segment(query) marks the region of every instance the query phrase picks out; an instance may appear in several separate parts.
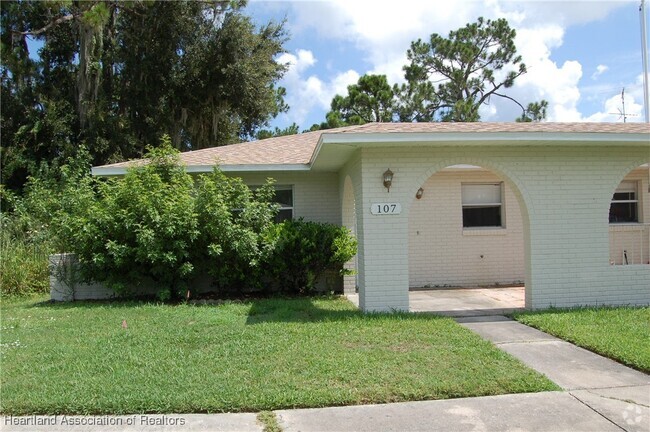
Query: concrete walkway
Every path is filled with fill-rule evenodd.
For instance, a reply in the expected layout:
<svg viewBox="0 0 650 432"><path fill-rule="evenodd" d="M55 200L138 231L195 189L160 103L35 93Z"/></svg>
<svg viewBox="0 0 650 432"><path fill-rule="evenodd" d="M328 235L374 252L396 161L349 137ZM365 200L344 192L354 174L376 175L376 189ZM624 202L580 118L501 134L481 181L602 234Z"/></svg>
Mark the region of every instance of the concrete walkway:
<svg viewBox="0 0 650 432"><path fill-rule="evenodd" d="M457 318L459 323L491 341L532 368L544 374L561 387L565 391L467 398L450 400L276 411L278 422L284 431L369 431L542 431L546 432L573 431L597 432L608 431L650 432L650 376L624 366L502 316L477 316ZM66 417L90 422L105 421L100 425L84 425L72 427L63 423L65 417L0 417L0 431L42 431L46 432L73 431L263 431L263 426L257 422L255 414L179 414L174 415ZM13 424L21 421L29 422L25 425ZM49 421L50 425L38 425Z"/></svg>

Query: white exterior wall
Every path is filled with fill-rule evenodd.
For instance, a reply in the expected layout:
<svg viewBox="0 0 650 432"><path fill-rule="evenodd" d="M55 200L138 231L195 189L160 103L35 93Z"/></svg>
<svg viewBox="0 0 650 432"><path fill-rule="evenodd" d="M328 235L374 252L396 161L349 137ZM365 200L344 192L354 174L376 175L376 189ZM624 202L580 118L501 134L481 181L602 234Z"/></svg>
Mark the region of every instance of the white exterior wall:
<svg viewBox="0 0 650 432"><path fill-rule="evenodd" d="M228 175L241 177L247 185L255 186L264 184L265 180L270 177L276 180L275 186L293 186L294 211L294 218L302 217L309 221L341 224L341 203L339 197L339 177L336 173L290 172L270 172L268 173L228 173Z"/></svg>
<svg viewBox="0 0 650 432"><path fill-rule="evenodd" d="M609 232L608 213L612 194L619 182L634 168L650 160L650 147L565 147L552 145L531 147L477 145L473 146L437 147L364 148L361 152L360 169L363 181L357 199L357 212L360 247L359 254L359 283L360 307L365 310L407 310L409 279L409 217L416 191L431 175L449 165L466 164L481 166L495 172L510 186L521 206L526 274L526 306L534 308L603 304L650 304L650 265L613 266L609 264ZM401 215L377 216L370 214L370 204L379 202L399 202L403 208ZM389 167L395 174L390 193L382 185L382 174Z"/></svg>
<svg viewBox="0 0 650 432"><path fill-rule="evenodd" d="M431 176L423 185L424 192L421 199L413 201L409 217L409 287L473 286L523 283L525 277L523 224L518 202L510 187L504 184L502 192L502 228L463 228L462 218L461 183L498 183L502 180L492 173L484 170L464 169L460 170L445 170Z"/></svg>

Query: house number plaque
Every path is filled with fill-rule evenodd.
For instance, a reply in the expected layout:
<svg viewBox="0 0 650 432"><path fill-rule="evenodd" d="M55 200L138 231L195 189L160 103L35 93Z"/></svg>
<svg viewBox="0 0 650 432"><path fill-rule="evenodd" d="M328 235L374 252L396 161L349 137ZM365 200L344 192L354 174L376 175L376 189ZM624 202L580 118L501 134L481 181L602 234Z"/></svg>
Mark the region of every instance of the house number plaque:
<svg viewBox="0 0 650 432"><path fill-rule="evenodd" d="M376 215L396 215L401 213L402 208L400 203L373 203L371 206L371 214Z"/></svg>

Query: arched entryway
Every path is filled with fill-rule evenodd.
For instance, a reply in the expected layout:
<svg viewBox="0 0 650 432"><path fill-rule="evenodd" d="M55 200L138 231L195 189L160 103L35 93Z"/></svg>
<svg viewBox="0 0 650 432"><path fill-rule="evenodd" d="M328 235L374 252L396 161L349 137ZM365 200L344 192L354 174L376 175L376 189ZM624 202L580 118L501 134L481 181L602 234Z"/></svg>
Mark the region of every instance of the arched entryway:
<svg viewBox="0 0 650 432"><path fill-rule="evenodd" d="M456 164L432 172L413 193L408 219L408 248L410 303L411 310L444 312L454 315L497 313L524 308L527 296L525 286L528 256L526 249L528 230L528 218L526 209L517 186L507 177L483 166Z"/></svg>
<svg viewBox="0 0 650 432"><path fill-rule="evenodd" d="M609 191L611 198L609 205L607 220L609 224L609 264L613 266L644 265L650 264L650 169L647 163L630 170L621 180L613 191Z"/></svg>

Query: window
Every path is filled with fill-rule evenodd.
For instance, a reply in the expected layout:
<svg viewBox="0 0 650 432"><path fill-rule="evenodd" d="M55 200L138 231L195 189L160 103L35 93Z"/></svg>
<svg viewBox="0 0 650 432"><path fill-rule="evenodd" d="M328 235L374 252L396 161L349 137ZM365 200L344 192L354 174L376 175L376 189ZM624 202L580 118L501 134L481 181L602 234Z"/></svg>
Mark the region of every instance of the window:
<svg viewBox="0 0 650 432"><path fill-rule="evenodd" d="M631 223L638 222L638 208L637 183L632 181L622 181L614 193L611 202L609 216L609 223Z"/></svg>
<svg viewBox="0 0 650 432"><path fill-rule="evenodd" d="M289 220L293 219L293 188L290 186L276 186L275 196L273 202L279 204L280 208L278 213L276 217L276 222L281 222L285 220Z"/></svg>
<svg viewBox="0 0 650 432"><path fill-rule="evenodd" d="M461 184L463 223L463 228L484 227L502 227L502 183L495 184Z"/></svg>

